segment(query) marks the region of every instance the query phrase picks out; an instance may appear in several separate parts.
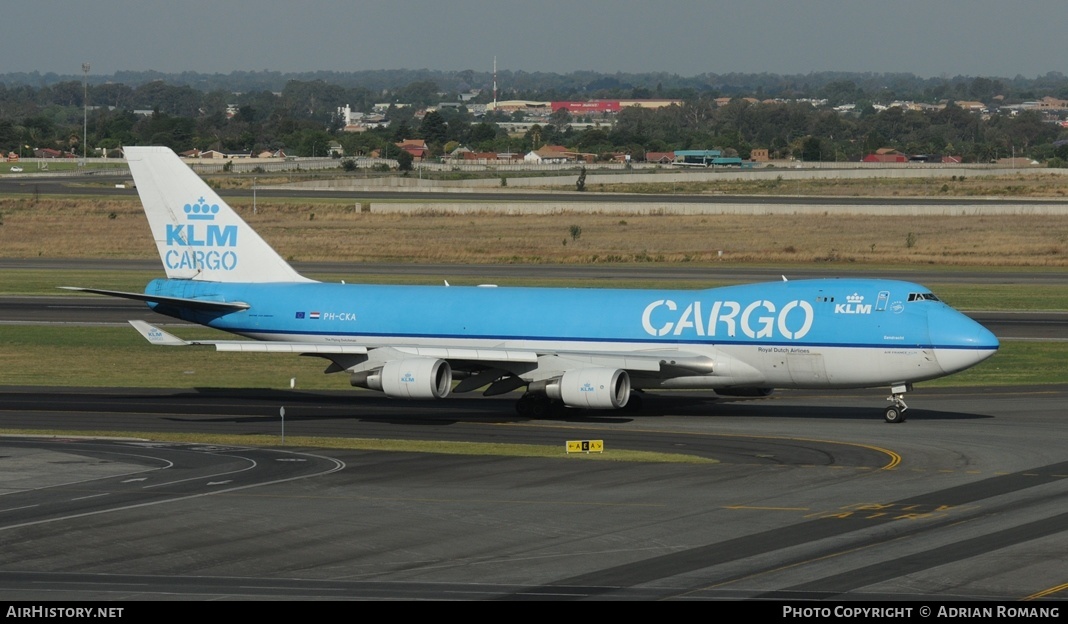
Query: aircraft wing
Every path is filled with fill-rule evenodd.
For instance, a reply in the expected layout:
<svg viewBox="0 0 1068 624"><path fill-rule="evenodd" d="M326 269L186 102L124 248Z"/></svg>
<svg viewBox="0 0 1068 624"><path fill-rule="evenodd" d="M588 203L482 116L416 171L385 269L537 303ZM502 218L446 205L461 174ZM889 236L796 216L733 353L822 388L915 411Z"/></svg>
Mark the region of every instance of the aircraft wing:
<svg viewBox="0 0 1068 624"><path fill-rule="evenodd" d="M130 320L130 324L152 344L167 346L214 346L217 351L259 353L292 353L325 357L366 354L375 349L389 351L394 359L408 357L443 359L460 369L495 367L507 370L517 365L530 370L543 368L546 377L571 368L592 366L617 368L635 372L656 373L671 376L712 373L713 361L706 356L677 350L630 351L617 353L594 353L579 351L555 351L549 352L536 350L406 346L378 347L350 344L332 344L292 341L210 340L185 340L141 320Z"/></svg>
<svg viewBox="0 0 1068 624"><path fill-rule="evenodd" d="M247 340L185 340L143 321L132 320L128 322L152 344L166 346L215 346L217 351L236 352L262 352L325 354L367 354L367 347L356 345L331 345L319 343L285 342L263 342Z"/></svg>

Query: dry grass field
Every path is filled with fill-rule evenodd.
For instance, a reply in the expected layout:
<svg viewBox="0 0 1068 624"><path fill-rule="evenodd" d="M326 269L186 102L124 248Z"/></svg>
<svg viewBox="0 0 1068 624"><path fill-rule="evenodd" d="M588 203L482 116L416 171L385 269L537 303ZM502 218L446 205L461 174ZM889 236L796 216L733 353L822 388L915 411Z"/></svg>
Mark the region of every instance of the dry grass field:
<svg viewBox="0 0 1068 624"><path fill-rule="evenodd" d="M929 217L812 215L625 215L570 213L539 215L456 214L371 214L328 200L266 202L261 199L254 215L250 203L234 203L243 216L280 254L293 261L453 263L586 263L617 262L766 263L785 265L824 263L1014 267L1068 267L1068 216L933 216ZM41 198L0 197L0 258L157 258L145 218L136 199Z"/></svg>
<svg viewBox="0 0 1068 624"><path fill-rule="evenodd" d="M1062 199L1068 196L1068 176L1051 169L1028 170L1014 175L976 175L969 171L938 177L895 178L886 177L810 179L800 182L778 178L761 181L731 180L695 183L625 185L598 185L590 190L618 192L712 194L776 195L795 195L833 197L1008 197Z"/></svg>

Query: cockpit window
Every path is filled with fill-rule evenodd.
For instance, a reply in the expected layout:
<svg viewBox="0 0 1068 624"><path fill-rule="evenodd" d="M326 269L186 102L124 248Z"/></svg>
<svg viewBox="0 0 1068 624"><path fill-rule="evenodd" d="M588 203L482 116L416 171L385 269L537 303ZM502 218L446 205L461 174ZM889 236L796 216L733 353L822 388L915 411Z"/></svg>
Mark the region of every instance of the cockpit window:
<svg viewBox="0 0 1068 624"><path fill-rule="evenodd" d="M925 293L910 293L908 296L908 302L925 300L928 301L940 301L937 296L932 293L929 292Z"/></svg>

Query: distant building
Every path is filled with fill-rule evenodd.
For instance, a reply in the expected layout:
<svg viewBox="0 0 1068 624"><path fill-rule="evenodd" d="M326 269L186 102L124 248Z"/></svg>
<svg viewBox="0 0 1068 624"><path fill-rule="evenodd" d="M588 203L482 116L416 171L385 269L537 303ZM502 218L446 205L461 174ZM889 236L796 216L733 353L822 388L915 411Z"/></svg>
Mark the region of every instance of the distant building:
<svg viewBox="0 0 1068 624"><path fill-rule="evenodd" d="M200 152L199 157L201 159L246 159L252 157L251 153L245 153L223 152L215 150L208 150Z"/></svg>
<svg viewBox="0 0 1068 624"><path fill-rule="evenodd" d="M552 101L549 108L554 112L563 109L573 114L596 113L617 113L620 109L620 102L616 100L594 100L590 101Z"/></svg>
<svg viewBox="0 0 1068 624"><path fill-rule="evenodd" d="M415 160L422 160L427 156L428 148L424 140L420 139L405 139L400 142L395 143L396 147L407 152L412 155Z"/></svg>
<svg viewBox="0 0 1068 624"><path fill-rule="evenodd" d="M486 105L487 110L494 110L508 112L523 111L539 112L549 113L551 102L543 101L511 100L506 101L492 102Z"/></svg>
<svg viewBox="0 0 1068 624"><path fill-rule="evenodd" d="M650 109L661 108L676 105L681 106L684 102L678 99L628 99L624 100L619 100L620 109L635 106L642 108L652 108Z"/></svg>
<svg viewBox="0 0 1068 624"><path fill-rule="evenodd" d="M955 104L958 108L969 111L976 112L987 112L987 106L981 102L975 101L956 101Z"/></svg>
<svg viewBox="0 0 1068 624"><path fill-rule="evenodd" d="M516 100L503 101L487 105L488 109L495 109L505 111L554 112L562 109L574 114L619 113L621 109L634 106L645 108L659 108L674 105L681 105L684 101L673 99L622 99L618 100L604 99L582 101L538 101Z"/></svg>
<svg viewBox="0 0 1068 624"><path fill-rule="evenodd" d="M357 111L353 111L350 106L346 105L337 109L337 116L341 123L343 131L348 132L364 132L370 129L388 127L389 122L382 113L374 113L368 114Z"/></svg>
<svg viewBox="0 0 1068 624"><path fill-rule="evenodd" d="M1035 102L1035 108L1047 110L1061 110L1068 109L1068 100L1063 100L1047 96L1042 99L1042 100Z"/></svg>
<svg viewBox="0 0 1068 624"><path fill-rule="evenodd" d="M525 155L523 159L526 162L544 164L564 163L576 160L575 155L562 146L543 146L542 148L530 152Z"/></svg>
<svg viewBox="0 0 1068 624"><path fill-rule="evenodd" d="M702 166L706 167L721 166L742 166L742 159L738 157L730 157L724 156L720 150L678 150L674 152L674 164L684 166Z"/></svg>
<svg viewBox="0 0 1068 624"><path fill-rule="evenodd" d="M958 164L962 162L962 157L960 156L933 154L915 154L908 157L908 161L912 162L938 164Z"/></svg>
<svg viewBox="0 0 1068 624"><path fill-rule="evenodd" d="M875 163L904 163L908 161L908 157L904 154L892 148L881 148L875 152L867 155L862 158L862 162Z"/></svg>

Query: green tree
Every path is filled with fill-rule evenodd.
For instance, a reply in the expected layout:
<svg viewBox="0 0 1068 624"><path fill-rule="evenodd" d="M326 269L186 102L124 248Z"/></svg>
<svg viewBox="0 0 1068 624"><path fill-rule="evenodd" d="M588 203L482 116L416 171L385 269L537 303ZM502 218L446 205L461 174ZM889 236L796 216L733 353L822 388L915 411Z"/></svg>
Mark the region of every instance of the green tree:
<svg viewBox="0 0 1068 624"><path fill-rule="evenodd" d="M448 135L447 125L443 117L435 111L431 111L425 115L420 125L418 136L423 139L428 143L433 144L439 147L445 143Z"/></svg>
<svg viewBox="0 0 1068 624"><path fill-rule="evenodd" d="M413 167L414 157L408 152L404 150L400 150L396 157L398 164L398 170L402 172L412 171Z"/></svg>
<svg viewBox="0 0 1068 624"><path fill-rule="evenodd" d="M817 137L810 137L805 138L802 142L802 159L805 161L812 161L817 162L823 160L822 141Z"/></svg>
<svg viewBox="0 0 1068 624"><path fill-rule="evenodd" d="M472 127L469 137L471 143L478 146L494 141L498 136L497 125L485 122L482 122Z"/></svg>
<svg viewBox="0 0 1068 624"><path fill-rule="evenodd" d="M429 80L421 80L409 84L395 91L396 101L403 102L419 106L425 106L434 104L440 101L439 88L436 82Z"/></svg>

